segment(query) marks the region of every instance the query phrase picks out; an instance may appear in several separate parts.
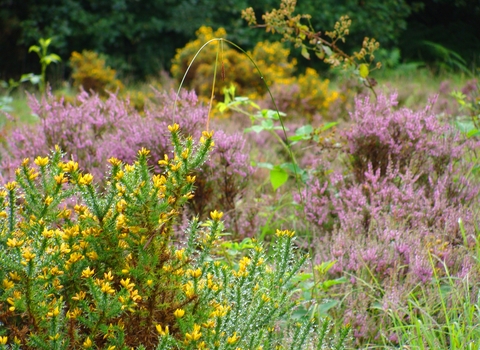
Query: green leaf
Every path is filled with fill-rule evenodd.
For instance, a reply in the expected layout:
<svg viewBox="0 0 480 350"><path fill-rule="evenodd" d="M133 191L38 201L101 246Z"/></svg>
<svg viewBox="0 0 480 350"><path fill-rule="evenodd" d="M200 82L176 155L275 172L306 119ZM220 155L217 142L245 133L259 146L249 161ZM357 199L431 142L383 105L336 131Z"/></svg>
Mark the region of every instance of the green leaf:
<svg viewBox="0 0 480 350"><path fill-rule="evenodd" d="M366 78L369 74L369 69L367 64L360 64L359 67L359 73L362 78Z"/></svg>
<svg viewBox="0 0 480 350"><path fill-rule="evenodd" d="M327 56L331 56L333 53L330 47L325 45L322 45L322 47L324 51Z"/></svg>
<svg viewBox="0 0 480 350"><path fill-rule="evenodd" d="M39 42L41 46L46 48L47 47L50 45L52 39L50 38L45 39L41 38L40 37Z"/></svg>
<svg viewBox="0 0 480 350"><path fill-rule="evenodd" d="M306 139L307 138L303 135L296 135L288 137L289 140L292 141L297 141Z"/></svg>
<svg viewBox="0 0 480 350"><path fill-rule="evenodd" d="M292 280L295 282L307 281L308 280L313 279L313 273L300 273L296 275Z"/></svg>
<svg viewBox="0 0 480 350"><path fill-rule="evenodd" d="M258 133L263 132L261 131L265 130L263 126L259 125L253 125L252 127L248 128L247 128L243 131L248 132L254 131L252 132Z"/></svg>
<svg viewBox="0 0 480 350"><path fill-rule="evenodd" d="M217 105L217 109L218 109L220 113L224 113L228 108L226 103L220 102Z"/></svg>
<svg viewBox="0 0 480 350"><path fill-rule="evenodd" d="M270 172L270 179L273 189L276 190L281 186L287 181L289 176L287 172L279 166L275 166Z"/></svg>
<svg viewBox="0 0 480 350"><path fill-rule="evenodd" d="M308 51L307 47L303 45L301 51L301 55L308 60L310 60L310 53Z"/></svg>
<svg viewBox="0 0 480 350"><path fill-rule="evenodd" d="M336 261L337 260L332 260L334 261L329 261L323 262L319 265L317 265L313 268L321 274L324 275L335 265Z"/></svg>
<svg viewBox="0 0 480 350"><path fill-rule="evenodd" d="M315 53L317 57L321 60L323 60L325 57L325 52L323 51L320 52L316 51Z"/></svg>
<svg viewBox="0 0 480 350"><path fill-rule="evenodd" d="M40 61L46 63L44 64L49 65L50 63L54 63L62 61L61 60L59 56L54 54L50 54L42 58Z"/></svg>
<svg viewBox="0 0 480 350"><path fill-rule="evenodd" d="M470 130L467 134L468 139L469 138L473 137L480 136L480 129L474 129Z"/></svg>
<svg viewBox="0 0 480 350"><path fill-rule="evenodd" d="M311 125L307 124L297 129L295 133L297 135L310 135L313 131L313 127Z"/></svg>
<svg viewBox="0 0 480 350"><path fill-rule="evenodd" d="M284 163L279 166L283 169L289 171L293 174L302 175L305 171L302 169L296 164L290 162L288 163Z"/></svg>
<svg viewBox="0 0 480 350"><path fill-rule="evenodd" d="M319 311L320 317L324 317L327 316L328 311L337 305L338 305L339 301L337 300L329 300L329 301L322 303L319 307Z"/></svg>
<svg viewBox="0 0 480 350"><path fill-rule="evenodd" d="M254 116L257 117L270 119L279 120L279 114L281 117L285 117L286 115L286 114L282 112L278 112L275 110L267 109L263 109Z"/></svg>
<svg viewBox="0 0 480 350"><path fill-rule="evenodd" d="M320 131L325 131L337 125L338 124L340 123L338 122L330 122L324 125L320 128Z"/></svg>
<svg viewBox="0 0 480 350"><path fill-rule="evenodd" d="M30 47L28 51L29 53L33 51L34 52L35 52L39 53L40 51L40 47L37 46L37 45L34 45L30 46Z"/></svg>
<svg viewBox="0 0 480 350"><path fill-rule="evenodd" d="M334 280L328 280L322 283L321 284L322 289L327 290L331 287L338 284L342 284L347 282L347 281L346 277L342 277Z"/></svg>
<svg viewBox="0 0 480 350"><path fill-rule="evenodd" d="M257 165L257 167L262 168L264 168L272 170L274 168L273 164L264 162L259 162Z"/></svg>
<svg viewBox="0 0 480 350"><path fill-rule="evenodd" d="M270 130L274 128L274 123L272 119L266 119L261 121L261 127L265 130Z"/></svg>

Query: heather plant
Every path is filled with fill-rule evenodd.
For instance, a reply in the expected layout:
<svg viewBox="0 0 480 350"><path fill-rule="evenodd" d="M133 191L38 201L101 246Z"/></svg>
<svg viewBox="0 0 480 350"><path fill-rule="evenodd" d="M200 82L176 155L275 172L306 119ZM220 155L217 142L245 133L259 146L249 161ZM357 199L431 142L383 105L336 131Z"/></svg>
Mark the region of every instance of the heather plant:
<svg viewBox="0 0 480 350"><path fill-rule="evenodd" d="M71 348L146 349L261 348L265 349L330 346L339 349L344 348L348 331L348 326L333 338L329 333L329 321L319 321L319 333L315 333L317 319L309 308L301 318L293 317L299 303L295 299L296 288L293 281L306 259L295 250L295 233L284 229L277 231L277 239L270 252L256 242L249 251L232 265L224 263L214 256L223 230L222 212L212 211L208 220L201 222L195 217L188 227L188 238L182 245L174 242L174 228L183 207L194 195L195 171L205 160L213 144L213 132L203 132L199 142L182 135L178 124L169 126L174 150L172 157L166 155L157 162L165 171L161 174L153 174L148 162L150 151L144 148L140 150L134 163L125 163L114 157L109 159L110 169L107 188L100 192L93 175L82 171L77 161L65 159L58 146L50 157L25 158L16 174L16 180L6 184L1 192L0 277L0 346L5 349L67 349Z"/></svg>
<svg viewBox="0 0 480 350"><path fill-rule="evenodd" d="M108 96L108 91L114 92L123 89L123 85L120 80L116 79L116 71L110 67L106 67L105 59L99 56L96 52L85 50L81 53L75 51L71 54L70 63L73 71L72 73L73 85L78 88L82 87L85 91L94 91L104 96Z"/></svg>
<svg viewBox="0 0 480 350"><path fill-rule="evenodd" d="M374 326L380 320L388 325L387 309L398 310L407 305L408 298L418 297L418 285L430 285L437 278L451 277L460 279L469 277L476 281L472 265L472 257L465 248L476 242L474 219L478 205L478 184L469 174L474 165L467 154L478 146L474 140L466 140L452 127L441 123L430 112L430 107L416 113L406 108L395 110L395 96L380 96L375 104L369 98L357 99L355 112L351 113L352 125L342 133L345 145L344 151L336 157L341 161L334 164L324 162L307 184L302 197L296 195L297 200L301 202L307 219L319 231L317 251L320 259L333 259L337 262L331 271L341 276L348 276L353 284L340 286L346 294L344 307L346 320L352 324L353 333L360 343L378 338L383 331ZM458 224L460 218L465 228L463 234ZM439 295L425 293L438 301ZM395 340L394 333L385 336ZM346 165L346 171L341 170Z"/></svg>

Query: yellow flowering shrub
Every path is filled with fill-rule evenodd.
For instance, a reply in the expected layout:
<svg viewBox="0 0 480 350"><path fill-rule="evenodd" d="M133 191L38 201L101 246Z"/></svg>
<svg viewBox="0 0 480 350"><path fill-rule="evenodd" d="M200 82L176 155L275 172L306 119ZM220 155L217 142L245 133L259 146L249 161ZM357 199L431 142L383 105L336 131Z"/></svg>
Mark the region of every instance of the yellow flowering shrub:
<svg viewBox="0 0 480 350"><path fill-rule="evenodd" d="M224 87L234 84L240 94L255 97L263 96L266 91L264 83L253 65L245 55L223 42L221 43L217 41L209 44L200 52L191 65L184 83L184 87L193 89L204 98L208 98L211 93L215 63L218 50L218 59L216 89L216 93L220 94ZM257 43L253 51L248 53L257 64L267 83L271 84L276 81L292 76L295 70L296 60L288 60L290 51L277 42L271 43L267 41ZM184 48L178 49L171 68L171 73L179 83L192 61L194 56L203 45L214 38L225 38L227 34L223 27L215 31L209 27L202 26L196 33L198 37L193 41L188 43Z"/></svg>
<svg viewBox="0 0 480 350"><path fill-rule="evenodd" d="M99 56L96 52L85 50L81 53L77 52L73 52L70 58L70 64L73 70L72 74L73 84L76 88L82 86L87 91L92 90L102 95L106 95L106 90L114 92L118 89L123 89L123 84L115 77L116 73L114 69L105 66L105 60Z"/></svg>
<svg viewBox="0 0 480 350"><path fill-rule="evenodd" d="M157 161L164 171L155 175L148 164L149 150L142 148L135 162L127 165L115 157L109 158L110 170L105 189L99 189L94 176L81 171L81 166L73 160L65 160L58 146L50 157L25 158L16 174L16 180L5 184L0 191L0 349L171 349L242 349L275 348L279 346L321 347L320 340L313 336L317 321L314 312L297 305L294 297L296 288L294 279L307 257L296 254L294 231L279 231L270 252L257 242L237 261L228 264L213 253L223 234L222 212L212 211L209 218L203 222L194 217L188 226L185 240L179 243L174 240L176 224L184 206L194 195L195 170L201 166L213 145L213 132L203 132L199 142L181 135L181 128L175 124L168 127L174 148L173 154ZM322 330L328 328L326 321L321 321ZM292 318L293 313L300 311L300 318ZM344 342L345 331L337 338Z"/></svg>
<svg viewBox="0 0 480 350"><path fill-rule="evenodd" d="M271 89L278 107L282 111L289 115L305 117L309 119L318 112L328 119L330 113L330 109L337 100L344 101L345 97L337 91L330 88L330 83L329 79L322 79L316 70L312 68L307 68L304 74L275 82ZM264 96L265 104L270 108L274 108L268 96Z"/></svg>
<svg viewBox="0 0 480 350"><path fill-rule="evenodd" d="M288 60L290 52L279 42L259 42L249 54L255 62L263 75L264 81L248 58L242 53L225 43L213 42L204 47L192 63L192 59L203 45L214 38L225 38L227 34L223 27L214 32L212 28L203 26L198 30L196 39L177 51L171 70L173 77L180 83L185 73L189 67L183 86L195 90L205 101L209 100L213 83L215 62L218 54L217 74L215 85L215 95L220 96L224 88L234 85L238 96L246 96L253 100L264 99L269 106L273 108L266 93L265 81L272 88L273 94L282 111L304 116L311 116L316 113L323 113L327 112L332 103L341 98L339 92L330 89L330 83L328 79L321 79L320 75L313 68L307 68L305 74L295 75L297 63L295 59Z"/></svg>

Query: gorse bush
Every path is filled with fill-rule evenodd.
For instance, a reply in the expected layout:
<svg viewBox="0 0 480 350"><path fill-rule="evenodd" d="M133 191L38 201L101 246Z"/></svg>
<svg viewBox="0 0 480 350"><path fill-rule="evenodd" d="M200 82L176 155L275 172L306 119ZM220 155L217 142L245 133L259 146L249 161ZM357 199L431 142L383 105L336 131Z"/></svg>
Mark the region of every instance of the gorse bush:
<svg viewBox="0 0 480 350"><path fill-rule="evenodd" d="M178 50L171 69L173 77L180 82L185 72L189 69L184 83L186 87L193 89L201 96L205 98L209 97L212 89L215 62L218 52L217 80L215 84L215 95L220 96L223 90L233 84L239 96L247 96L252 99L266 99L266 104L271 105L270 96L266 95L265 83L272 87L276 100L282 111L292 112L296 115L313 114L328 111L328 107L339 98L339 92L329 91L329 81L321 79L317 72L311 68L307 69L305 74L295 76L296 67L297 63L295 59L288 60L290 51L282 46L279 42L259 42L248 54L253 60L261 72L263 80L246 55L222 42L211 43L204 48L193 61L193 57L206 42L215 38L224 38L226 34L225 30L221 28L214 32L210 27L201 27L197 32L197 39L189 43L183 48ZM294 107L304 106L298 110Z"/></svg>
<svg viewBox="0 0 480 350"><path fill-rule="evenodd" d="M321 79L317 71L311 68L307 68L304 74L287 78L275 80L271 88L272 93L275 97L275 102L278 108L289 116L300 117L305 117L310 121L318 114L327 119L336 119L337 115L331 108L335 106L335 102L345 100L345 96L342 95L337 91L330 89L330 83L329 79ZM267 107L273 109L275 108L269 96L264 96L264 103Z"/></svg>
<svg viewBox="0 0 480 350"><path fill-rule="evenodd" d="M70 63L72 70L73 85L78 88L83 87L84 90L89 91L94 91L105 96L108 95L107 90L114 92L119 89L123 89L123 84L115 77L117 72L113 69L105 66L105 59L101 58L96 52L84 50L83 53L73 52L70 58Z"/></svg>
<svg viewBox="0 0 480 350"><path fill-rule="evenodd" d="M194 301L194 297L180 298L181 273L175 274L184 265L181 252L174 254L171 244L172 225L179 210L192 195L194 177L189 174L204 161L213 142L210 133L206 133L197 148L191 139L181 141L176 124L170 127L176 155L174 159L161 161L169 174L153 176L149 173L147 159L149 151L141 149L136 164L126 165L116 158L110 158L111 170L108 189L101 195L97 190L91 174L81 172L75 161L61 162L61 153L57 150L51 158L35 158L38 168L30 167L28 158L24 159L14 182L9 182L5 187L2 208L7 215L3 220L2 239L2 322L10 337L31 348L65 348L83 343L86 348L97 345L141 344L150 345L155 318L171 324L172 331L176 331L174 311ZM18 196L25 198L22 204L16 204ZM138 315L133 311L139 306Z"/></svg>
<svg viewBox="0 0 480 350"><path fill-rule="evenodd" d="M322 324L320 336L315 336L316 320L310 312L299 318L291 318L297 304L293 297L295 289L292 279L303 265L306 256L297 258L292 231L280 231L269 255L258 243L233 266L216 259L213 251L218 244L223 228L222 213L215 210L205 222L193 219L188 228L188 239L180 245L174 245L174 225L181 214L182 207L194 196L195 170L205 161L213 142L213 132L203 132L198 144L190 137L182 137L178 123L169 127L174 150L173 157L164 156L158 162L164 174L152 174L148 161L151 152L144 148L140 150L134 163L128 164L111 157L106 189L100 192L92 174L83 172L77 162L64 159L58 147L50 157L38 157L32 162L26 157L16 173L16 181L8 182L0 193L0 262L2 266L0 273L0 347L4 349L70 349L75 348L138 349L276 349L280 346L293 349L302 346L318 347L328 344L327 323ZM342 348L347 332L346 328L335 341L337 348Z"/></svg>
<svg viewBox="0 0 480 350"><path fill-rule="evenodd" d="M243 95L253 94L262 96L266 91L265 84L245 55L221 42L212 43L206 46L193 62L193 57L204 44L215 38L225 38L227 34L225 30L221 28L214 32L212 28L203 26L196 32L197 39L189 43L183 48L178 50L172 65L171 72L174 78L179 82L189 67L184 86L194 90L201 96L210 96L211 92L214 69L214 63L218 52L218 71L217 92L220 93L224 87L234 83ZM296 61L288 61L289 50L283 48L280 43L261 42L257 44L250 54L259 67L267 82L271 83L277 79L288 77L294 72Z"/></svg>

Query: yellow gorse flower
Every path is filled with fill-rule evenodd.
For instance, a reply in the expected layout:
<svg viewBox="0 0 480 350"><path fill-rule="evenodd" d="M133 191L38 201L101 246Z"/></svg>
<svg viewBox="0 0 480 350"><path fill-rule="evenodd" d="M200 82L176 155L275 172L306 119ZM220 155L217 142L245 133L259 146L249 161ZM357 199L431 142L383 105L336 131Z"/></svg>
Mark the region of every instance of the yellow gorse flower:
<svg viewBox="0 0 480 350"><path fill-rule="evenodd" d="M92 183L93 179L93 175L88 173L79 177L78 183L81 185L90 185Z"/></svg>
<svg viewBox="0 0 480 350"><path fill-rule="evenodd" d="M161 336L165 336L169 335L169 328L168 324L163 330L161 325L158 324L155 326L157 331Z"/></svg>
<svg viewBox="0 0 480 350"><path fill-rule="evenodd" d="M88 267L82 271L81 277L86 278L92 277L95 271L93 270L95 269L90 269L90 267Z"/></svg>
<svg viewBox="0 0 480 350"><path fill-rule="evenodd" d="M0 345L6 345L8 340L8 337L6 336L0 336Z"/></svg>
<svg viewBox="0 0 480 350"><path fill-rule="evenodd" d="M189 269L187 272L187 274L196 279L200 277L201 277L202 273L201 269L199 268L195 269L197 270L193 270Z"/></svg>
<svg viewBox="0 0 480 350"><path fill-rule="evenodd" d="M64 173L61 173L61 174L54 176L54 179L57 184L60 185L64 183L67 183L68 181L68 180L64 175Z"/></svg>
<svg viewBox="0 0 480 350"><path fill-rule="evenodd" d="M7 241L7 246L11 247L12 248L19 247L24 244L24 240L18 240L15 238L8 238Z"/></svg>
<svg viewBox="0 0 480 350"><path fill-rule="evenodd" d="M87 349L92 347L93 345L93 343L91 339L89 338L91 337L87 337L87 338L83 343L83 347Z"/></svg>
<svg viewBox="0 0 480 350"><path fill-rule="evenodd" d="M233 332L235 333L231 336L227 338L227 343L229 344L233 344L237 342L240 338L238 337L236 332Z"/></svg>
<svg viewBox="0 0 480 350"><path fill-rule="evenodd" d="M69 162L63 165L63 170L64 172L73 173L77 171L79 166L77 162L71 161L69 161Z"/></svg>
<svg viewBox="0 0 480 350"><path fill-rule="evenodd" d="M215 211L210 212L210 218L211 216L212 220L217 221L221 220L221 219L223 216L223 212L218 212L217 210L213 210Z"/></svg>
<svg viewBox="0 0 480 350"><path fill-rule="evenodd" d="M115 290L111 287L109 282L104 281L101 285L101 291L107 294L114 294L115 292Z"/></svg>
<svg viewBox="0 0 480 350"><path fill-rule="evenodd" d="M8 191L12 191L16 188L17 184L14 180L13 182L8 182L5 186L5 187Z"/></svg>
<svg viewBox="0 0 480 350"><path fill-rule="evenodd" d="M176 123L172 124L174 125L170 125L168 126L168 130L172 133L177 132L179 129L179 125Z"/></svg>
<svg viewBox="0 0 480 350"><path fill-rule="evenodd" d="M165 153L164 158L163 160L159 160L158 163L159 165L164 166L168 166L169 162L169 159L168 154L167 156Z"/></svg>
<svg viewBox="0 0 480 350"><path fill-rule="evenodd" d="M48 157L37 157L34 161L34 163L41 167L46 167L44 166L48 165L49 161Z"/></svg>
<svg viewBox="0 0 480 350"><path fill-rule="evenodd" d="M208 139L212 138L214 134L214 131L212 130L210 131L204 131L202 132L202 136L203 136Z"/></svg>
<svg viewBox="0 0 480 350"><path fill-rule="evenodd" d="M15 284L14 283L14 282L9 280L5 278L2 282L3 287L7 290L13 288Z"/></svg>
<svg viewBox="0 0 480 350"><path fill-rule="evenodd" d="M59 315L60 314L60 310L58 306L53 309L53 310L48 312L47 315L49 317L55 317Z"/></svg>
<svg viewBox="0 0 480 350"><path fill-rule="evenodd" d="M47 196L44 201L45 205L48 206L53 202L53 197L49 196Z"/></svg>
<svg viewBox="0 0 480 350"><path fill-rule="evenodd" d="M72 300L81 301L79 300L84 300L86 296L86 292L82 291L81 291L77 293L76 292L75 296L72 297Z"/></svg>
<svg viewBox="0 0 480 350"><path fill-rule="evenodd" d="M73 309L75 310L68 310L66 314L66 317L69 319L75 319L79 316L81 315L81 310L78 308Z"/></svg>
<svg viewBox="0 0 480 350"><path fill-rule="evenodd" d="M185 314L185 311L182 309L176 309L174 313L174 316L178 318L182 318Z"/></svg>
<svg viewBox="0 0 480 350"><path fill-rule="evenodd" d="M185 336L185 343L187 344L193 341L196 341L200 339L202 335L202 334L200 331L200 325L194 324L194 328L192 332L190 333L186 333Z"/></svg>
<svg viewBox="0 0 480 350"><path fill-rule="evenodd" d="M29 262L30 261L34 258L35 258L36 254L32 253L30 247L26 247L23 249L22 256L25 260L25 261Z"/></svg>
<svg viewBox="0 0 480 350"><path fill-rule="evenodd" d="M141 156L148 156L150 154L150 150L147 149L143 147L138 151L138 155Z"/></svg>
<svg viewBox="0 0 480 350"><path fill-rule="evenodd" d="M135 286L135 284L134 283L130 283L130 278L125 278L127 279L121 279L120 284L125 287L128 291L131 291Z"/></svg>
<svg viewBox="0 0 480 350"><path fill-rule="evenodd" d="M113 166L119 166L123 163L120 160L114 157L112 157L107 161Z"/></svg>
<svg viewBox="0 0 480 350"><path fill-rule="evenodd" d="M279 237L285 236L292 237L295 235L295 231L283 230L279 230L278 228L276 231L276 235Z"/></svg>

